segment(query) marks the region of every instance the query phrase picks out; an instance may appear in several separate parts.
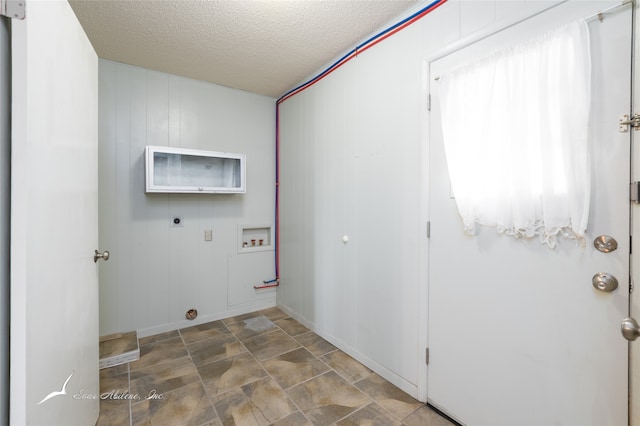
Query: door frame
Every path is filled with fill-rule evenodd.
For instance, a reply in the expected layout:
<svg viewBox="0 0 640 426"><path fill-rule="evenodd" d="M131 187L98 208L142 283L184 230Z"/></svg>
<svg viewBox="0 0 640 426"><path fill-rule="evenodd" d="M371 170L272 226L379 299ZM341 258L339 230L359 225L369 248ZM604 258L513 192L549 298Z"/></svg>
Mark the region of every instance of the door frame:
<svg viewBox="0 0 640 426"><path fill-rule="evenodd" d="M630 214L631 220L630 229L631 239L630 278L633 289L630 294L629 301L629 317L635 317L637 321L640 314L640 298L639 289L635 282L635 271L640 271L640 242L638 236L640 236L640 204L630 203ZM640 380L633 380L633 377L640 377L640 340L629 343L629 426L640 426ZM640 56L640 41L637 29L639 24L640 16L638 12L639 5L636 1L633 8L632 31L633 35L632 46L632 70L631 74L632 102L629 113L633 114L637 112L637 107L640 103L640 87L636 84L639 80L640 67L638 67L636 61ZM631 135L631 172L630 181L640 181L640 149L635 145L640 143L640 139L634 130Z"/></svg>
<svg viewBox="0 0 640 426"><path fill-rule="evenodd" d="M10 317L10 213L11 171L11 66L11 27L9 18L0 15L0 423L8 425L9 417L9 339Z"/></svg>

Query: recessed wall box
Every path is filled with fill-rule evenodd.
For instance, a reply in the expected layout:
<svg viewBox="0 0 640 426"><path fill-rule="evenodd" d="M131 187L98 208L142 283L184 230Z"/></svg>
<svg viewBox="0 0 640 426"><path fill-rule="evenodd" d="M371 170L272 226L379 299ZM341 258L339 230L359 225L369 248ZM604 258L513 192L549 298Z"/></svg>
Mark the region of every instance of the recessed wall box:
<svg viewBox="0 0 640 426"><path fill-rule="evenodd" d="M275 245L273 240L272 242L273 228L269 225L238 225L238 253L248 253L260 251L267 251L274 250Z"/></svg>
<svg viewBox="0 0 640 426"><path fill-rule="evenodd" d="M242 154L225 153L219 152L155 146L147 146L145 150L146 180L146 193L246 193L246 156Z"/></svg>

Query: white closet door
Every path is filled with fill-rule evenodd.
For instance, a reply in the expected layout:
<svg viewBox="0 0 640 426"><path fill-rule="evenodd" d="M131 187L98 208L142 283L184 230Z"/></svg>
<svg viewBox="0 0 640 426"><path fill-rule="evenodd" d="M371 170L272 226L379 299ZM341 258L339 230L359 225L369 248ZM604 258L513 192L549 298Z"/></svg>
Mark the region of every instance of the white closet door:
<svg viewBox="0 0 640 426"><path fill-rule="evenodd" d="M12 22L12 181L11 270L11 372L10 414L12 425L94 425L99 413L98 330L98 267L108 267L108 263L94 263L94 250L98 248L97 148L98 138L98 58L67 1L29 1L26 5L26 20Z"/></svg>

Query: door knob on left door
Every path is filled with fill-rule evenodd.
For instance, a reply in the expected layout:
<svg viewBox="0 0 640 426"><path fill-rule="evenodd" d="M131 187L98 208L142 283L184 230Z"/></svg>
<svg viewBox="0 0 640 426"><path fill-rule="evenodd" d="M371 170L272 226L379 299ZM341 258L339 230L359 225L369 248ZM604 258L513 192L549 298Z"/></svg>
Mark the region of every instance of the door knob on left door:
<svg viewBox="0 0 640 426"><path fill-rule="evenodd" d="M94 256L94 262L96 262L100 259L106 261L109 259L110 255L109 251L106 251L106 250L102 253L100 253L96 248Z"/></svg>
<svg viewBox="0 0 640 426"><path fill-rule="evenodd" d="M629 341L633 341L637 339L640 335L640 327L637 321L633 318L628 317L623 320L621 326L621 331L624 337Z"/></svg>

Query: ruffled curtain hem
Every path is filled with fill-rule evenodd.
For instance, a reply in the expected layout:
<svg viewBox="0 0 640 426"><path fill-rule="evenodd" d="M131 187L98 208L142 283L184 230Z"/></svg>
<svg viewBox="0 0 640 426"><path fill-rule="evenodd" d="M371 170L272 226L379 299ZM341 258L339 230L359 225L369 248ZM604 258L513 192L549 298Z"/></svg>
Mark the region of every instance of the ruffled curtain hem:
<svg viewBox="0 0 640 426"><path fill-rule="evenodd" d="M557 245L558 237L562 237L566 239L575 240L583 247L585 246L585 240L584 233L579 233L573 230L571 226L557 227L546 228L544 223L541 220L527 227L513 227L490 225L484 225L479 222L475 221L464 221L464 231L470 235L475 235L477 230L477 226L494 226L498 233L507 235L518 239L522 238L529 239L538 238L540 243L547 246L550 249L554 249Z"/></svg>

